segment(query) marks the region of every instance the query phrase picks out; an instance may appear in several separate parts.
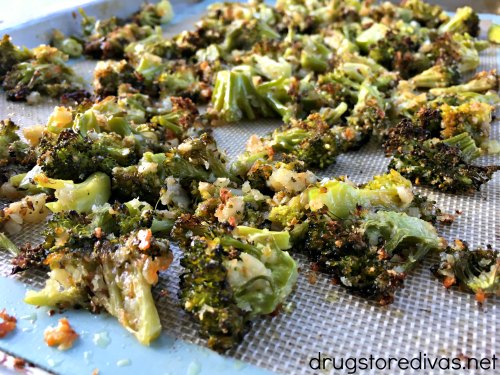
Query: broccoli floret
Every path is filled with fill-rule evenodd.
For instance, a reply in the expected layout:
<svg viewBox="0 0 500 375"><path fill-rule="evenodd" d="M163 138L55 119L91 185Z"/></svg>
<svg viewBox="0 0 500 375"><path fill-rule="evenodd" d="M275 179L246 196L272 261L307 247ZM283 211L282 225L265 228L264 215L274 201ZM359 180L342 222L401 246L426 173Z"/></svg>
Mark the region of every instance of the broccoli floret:
<svg viewBox="0 0 500 375"><path fill-rule="evenodd" d="M229 178L231 176L226 167L226 156L218 149L214 138L206 132L199 137L186 140L176 148L166 153L166 159L164 163L166 174L178 178L183 182L189 183L194 180L199 181L212 181L216 178Z"/></svg>
<svg viewBox="0 0 500 375"><path fill-rule="evenodd" d="M25 173L36 164L36 151L26 143L21 140L17 133L19 126L9 119L0 121L0 185L7 181L14 176Z"/></svg>
<svg viewBox="0 0 500 375"><path fill-rule="evenodd" d="M162 0L156 4L152 4L148 3L144 4L139 12L132 17L133 21L142 26L148 25L149 26L155 26L165 24L169 22L173 19L174 15L172 6L168 0Z"/></svg>
<svg viewBox="0 0 500 375"><path fill-rule="evenodd" d="M120 197L126 199L141 198L152 204L156 204L159 198L160 191L167 177L171 176L178 179L182 185L190 190L191 184L200 181L213 181L219 177L231 177L227 170L225 157L218 149L214 139L209 135L205 133L200 137L186 140L177 147L165 153L155 154L146 152L138 164L125 167L115 167L112 172L113 178L113 191Z"/></svg>
<svg viewBox="0 0 500 375"><path fill-rule="evenodd" d="M10 159L9 146L13 143L20 140L20 138L17 133L19 126L15 124L12 120L8 119L0 121L0 166L4 166L8 164Z"/></svg>
<svg viewBox="0 0 500 375"><path fill-rule="evenodd" d="M489 139L491 127L492 117L495 107L488 104L475 101L471 101L457 106L451 106L447 104L440 105L439 109L442 120L441 127L442 127L441 136L446 139L465 132L469 134L479 148L483 143Z"/></svg>
<svg viewBox="0 0 500 375"><path fill-rule="evenodd" d="M161 125L162 129L167 133L165 137L167 139L175 139L182 141L191 136L196 131L196 127L199 114L198 110L194 103L189 98L174 97L170 97L167 103L171 105L171 110L165 113L160 114L151 118L151 122Z"/></svg>
<svg viewBox="0 0 500 375"><path fill-rule="evenodd" d="M415 76L408 81L417 88L427 88L446 87L457 84L459 83L460 75L456 68L451 66L436 65Z"/></svg>
<svg viewBox="0 0 500 375"><path fill-rule="evenodd" d="M184 309L190 313L199 321L201 326L200 333L207 338L209 347L218 351L225 351L240 342L252 319L259 315L273 313L291 292L297 278L297 265L285 250L290 248L289 236L288 232L274 232L246 227L237 227L234 232L226 232L220 228L212 228L194 216L184 215L177 222L172 233L181 246L184 255L181 261L184 271L181 277L179 296Z"/></svg>
<svg viewBox="0 0 500 375"><path fill-rule="evenodd" d="M372 133L379 135L383 134L386 128L385 119L385 112L386 104L379 90L368 81L364 81L361 85L359 90L357 102L352 110L350 115L347 119L349 128L357 134L360 134L360 139L356 142L350 142L349 148L357 148L366 140L370 133Z"/></svg>
<svg viewBox="0 0 500 375"><path fill-rule="evenodd" d="M109 199L111 195L111 180L107 175L101 172L96 172L88 177L83 183L75 183L70 180L64 180L52 179L42 174L35 176L34 180L38 187L54 189L54 194L57 201L45 204L53 212L58 212L68 210L74 210L78 212L88 212L92 211L93 207L105 204Z"/></svg>
<svg viewBox="0 0 500 375"><path fill-rule="evenodd" d="M436 277L441 280L446 288L457 286L462 289L475 293L477 301L482 303L487 296L498 296L500 293L500 253L489 247L485 249L480 248L475 250L470 249L467 243L456 239L454 245L447 247L440 255L440 262L432 267L431 270Z"/></svg>
<svg viewBox="0 0 500 375"><path fill-rule="evenodd" d="M301 121L297 121L291 125L282 127L273 132L272 137L269 143L275 151L294 156L305 163L306 167L315 167L323 169L332 164L339 153L341 149L341 138L336 130L328 125L320 114L312 114L305 120Z"/></svg>
<svg viewBox="0 0 500 375"><path fill-rule="evenodd" d="M481 46L471 37L467 34L447 34L434 36L431 42L422 44L419 49L418 53L425 56L431 63L437 63L446 66L456 66L457 70L462 74L470 71L474 71L480 64L479 53Z"/></svg>
<svg viewBox="0 0 500 375"><path fill-rule="evenodd" d="M44 152L38 157L38 163L46 175L51 178L78 181L82 181L93 173L99 171L107 174L111 174L112 169L117 166L125 166L137 163L137 156L132 144L127 145L117 134L109 133L90 133L85 137L71 129L61 131L54 145L42 143L39 149Z"/></svg>
<svg viewBox="0 0 500 375"><path fill-rule="evenodd" d="M200 182L194 194L196 198L197 203L194 210L194 215L203 220L210 223L220 224L234 227L238 225L245 225L255 227L263 227L268 225L267 218L267 214L270 209L270 197L265 195L259 190L253 189L248 180L240 186L224 178L219 178L214 183Z"/></svg>
<svg viewBox="0 0 500 375"><path fill-rule="evenodd" d="M124 204L116 203L112 205L106 204L88 213L79 213L75 211L64 211L55 213L49 222L45 234L44 242L34 249L29 246L23 248L21 253L14 261L15 273L42 263L50 267L49 280L41 291L27 291L26 302L37 305L64 307L84 307L96 312L103 308L117 318L121 324L135 335L140 342L147 345L158 336L161 328L158 316L151 294L151 288L158 280L157 272L167 269L172 260L168 241L156 236L160 234L166 234L173 225L174 219L166 220L163 213L154 210L149 204L134 200ZM154 229L160 228L160 233ZM170 225L166 226L168 220Z"/></svg>
<svg viewBox="0 0 500 375"><path fill-rule="evenodd" d="M31 51L24 47L20 48L12 44L10 36L5 34L0 41L0 80L2 80L6 73L10 71L17 64L33 58L33 55Z"/></svg>
<svg viewBox="0 0 500 375"><path fill-rule="evenodd" d="M379 41L385 38L390 29L386 25L379 23L375 23L356 37L356 44L360 47L362 51L367 52L371 49L369 48Z"/></svg>
<svg viewBox="0 0 500 375"><path fill-rule="evenodd" d="M429 92L435 96L457 94L463 94L472 92L479 93L484 93L490 90L498 91L499 85L499 80L495 70L490 71L483 71L476 74L471 80L464 84L454 86L439 88L432 88Z"/></svg>
<svg viewBox="0 0 500 375"><path fill-rule="evenodd" d="M440 240L434 228L429 223L402 213L383 211L369 214L365 217L355 217L351 220L340 220L332 216L323 209L307 214L307 227L303 249L305 253L313 263L313 267L329 274L341 285L364 296L375 299L381 304L387 304L393 301L395 291L401 287L407 272L417 264L431 250L440 248Z"/></svg>
<svg viewBox="0 0 500 375"><path fill-rule="evenodd" d="M262 161L256 161L248 171L244 179L249 182L252 187L264 192L281 192L294 195L303 191L310 185L314 183L318 180L317 176L306 168L306 163L293 157L286 156L283 161L277 162L270 161L266 162Z"/></svg>
<svg viewBox="0 0 500 375"><path fill-rule="evenodd" d="M215 81L211 104L209 111L219 119L226 122L233 122L238 121L244 118L253 119L260 116L269 117L273 117L273 112L264 100L259 94L254 85L251 77L245 72L235 69L231 70L218 71Z"/></svg>
<svg viewBox="0 0 500 375"><path fill-rule="evenodd" d="M471 157L478 154L474 142L468 135L468 142L460 135L444 141L431 137L429 131L415 125L409 120L403 120L394 128L390 129L387 142L385 143L386 153L394 156L388 167L394 169L418 185L427 185L445 191L458 193L479 190L480 186L490 180L494 172L500 169L500 166L476 166L469 164Z"/></svg>
<svg viewBox="0 0 500 375"><path fill-rule="evenodd" d="M113 193L123 200L138 198L142 199L152 204L156 204L159 197L160 191L164 181L167 176L164 171L163 164L166 158L164 153L154 154L146 151L137 164L124 167L115 167L112 171L112 183Z"/></svg>
<svg viewBox="0 0 500 375"><path fill-rule="evenodd" d="M417 21L423 26L430 28L435 28L439 26L443 23L448 21L449 17L443 9L438 5L432 5L427 3L422 0L405 0L401 2L401 8L407 9L411 11L411 18Z"/></svg>
<svg viewBox="0 0 500 375"><path fill-rule="evenodd" d="M71 243L59 250L50 253L45 261L50 267L49 278L41 291L27 291L24 302L40 306L75 307L84 307L96 312L103 309L113 316L143 344L148 345L160 335L161 325L152 294L151 287L158 282L158 272L167 269L172 260L168 240L153 237L150 229L143 229L118 237L99 237L98 231L94 234L93 245L85 248L73 247Z"/></svg>
<svg viewBox="0 0 500 375"><path fill-rule="evenodd" d="M154 32L151 26L142 26L136 23L127 23L122 26L123 21L113 17L109 19L96 21L94 17L87 16L83 10L79 9L82 19L82 29L84 36L84 52L86 55L96 59L118 59L123 58L125 47L129 44L148 37Z"/></svg>
<svg viewBox="0 0 500 375"><path fill-rule="evenodd" d="M319 183L308 188L298 196L292 198L286 203L280 206L273 207L269 216L270 221L283 227L289 226L289 224L303 222L305 212L310 211L314 212L326 208L329 214L333 217L344 220L356 214L359 209L372 210L380 209L407 212L414 211L414 208L423 208L427 217L429 209L418 202L413 203L414 196L411 183L397 172L392 170L388 174L374 177L372 181L358 187L349 181L342 179L323 180Z"/></svg>
<svg viewBox="0 0 500 375"><path fill-rule="evenodd" d="M470 7L466 6L467 7L458 8L454 16L452 16L450 20L445 23L440 25L438 29L440 33L460 33L462 34L467 33L476 38L479 34L479 18L476 12Z"/></svg>
<svg viewBox="0 0 500 375"><path fill-rule="evenodd" d="M324 44L321 39L316 36L311 36L309 37L303 37L300 58L300 64L303 69L318 73L323 73L332 68L333 64L333 51Z"/></svg>
<svg viewBox="0 0 500 375"><path fill-rule="evenodd" d="M388 31L384 38L377 41L377 43L371 46L368 52L369 57L373 58L377 62L392 71L397 71L405 79L423 71L431 66L432 62L423 54L418 52L417 48L424 36L419 34L420 29L410 27L411 32L405 32L405 30L399 30L394 27Z"/></svg>
<svg viewBox="0 0 500 375"><path fill-rule="evenodd" d="M33 49L33 58L17 64L6 74L2 84L7 93L8 100L19 101L34 100L32 95L37 95L36 93L53 97L57 97L63 94L79 90L83 88L81 78L77 77L72 69L65 64L67 56L55 48L43 45Z"/></svg>
<svg viewBox="0 0 500 375"><path fill-rule="evenodd" d="M117 61L108 60L106 61L99 61L94 70L93 81L94 93L99 98L104 98L110 95L116 95L121 84L127 84L135 88L141 88L143 85L140 77L135 74L135 70L131 64L125 60Z"/></svg>

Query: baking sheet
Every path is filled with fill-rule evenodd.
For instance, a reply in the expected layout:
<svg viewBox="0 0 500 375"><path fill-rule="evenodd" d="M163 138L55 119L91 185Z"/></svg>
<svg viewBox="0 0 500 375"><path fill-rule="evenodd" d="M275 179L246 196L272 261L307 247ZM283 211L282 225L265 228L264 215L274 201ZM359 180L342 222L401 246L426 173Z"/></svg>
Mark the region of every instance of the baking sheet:
<svg viewBox="0 0 500 375"><path fill-rule="evenodd" d="M289 299L286 311L273 318L263 318L255 323L241 345L227 353L229 357L282 374L302 374L313 373L309 366L309 360L320 352L331 357L378 357L413 358L424 352L429 357L486 357L500 352L500 342L496 330L500 328L499 299L490 299L482 309L475 303L474 296L455 291L447 291L430 275L429 268L436 258L425 261L407 280L404 289L397 293L395 301L391 306L380 307L371 302L351 295L339 287L332 285L328 278L320 274L315 277L317 283L313 284L307 261L298 256L301 270L296 291ZM457 210L463 211L452 226L439 228L441 235L450 240L460 238L469 242L473 247L490 243L498 250L500 243L500 172L477 193L458 196L433 191L423 188L418 190L435 199L445 212L453 213ZM198 337L196 326L180 308L177 298L179 266L179 254L176 250L174 264L162 277L155 291L168 290L168 298L158 299L158 307L166 336L175 337L183 341L204 346L206 341ZM323 176L347 175L356 182L364 182L376 174L385 173L388 162L378 145L371 143L359 151L340 155L336 164L319 174ZM249 136L254 133L265 134L278 126L279 122L264 120L256 122L245 122L215 129L215 135L221 148L225 149L232 158L242 151ZM22 126L44 123L54 104L31 107L22 104L6 102L3 95L0 99L0 118L10 116ZM167 33L174 33L184 29L199 16L207 2L190 6L174 1L174 7L180 3L174 25L167 27ZM163 373L161 368L152 363L171 354L168 345L161 350L150 352L131 341L126 353L138 351L152 355L153 361L142 361L140 369L149 373ZM22 290L10 286L11 281L0 279L0 304L22 300ZM481 69L499 68L499 47L481 53ZM94 317L86 313L77 313L90 327L82 325L88 331L94 330L92 324L102 325L111 320L103 315ZM42 286L44 275L31 272L15 278L31 286ZM39 227L31 227L13 239L18 243L36 240ZM77 71L88 77L95 65L87 60L74 64ZM0 254L0 276L8 276L10 269L5 254ZM483 157L478 164L500 164L500 155ZM118 329L111 342L120 342L131 338L125 331ZM489 20L499 20L498 16L482 15L483 35ZM493 126L491 138L499 139L499 120ZM25 348L36 349L39 342L25 342ZM129 368L113 369L118 373L134 369L135 360ZM21 28L13 33L20 38L27 33ZM201 370L211 373L212 368L201 365ZM55 367L53 371L66 373L62 367ZM73 353L69 352L61 366L70 359ZM47 365L47 359L41 359L38 363ZM494 372L469 371L469 374ZM435 371L446 375L450 371ZM419 373L409 370L403 373ZM22 353L33 354L25 349ZM398 373L387 370L383 373ZM83 362L80 356L77 363Z"/></svg>

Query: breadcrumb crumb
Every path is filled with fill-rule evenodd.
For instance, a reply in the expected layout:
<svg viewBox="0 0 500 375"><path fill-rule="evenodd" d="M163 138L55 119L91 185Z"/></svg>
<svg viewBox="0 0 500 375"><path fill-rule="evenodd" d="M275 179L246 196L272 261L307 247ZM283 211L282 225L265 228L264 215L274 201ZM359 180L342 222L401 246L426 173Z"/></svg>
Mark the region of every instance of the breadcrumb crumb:
<svg viewBox="0 0 500 375"><path fill-rule="evenodd" d="M58 326L54 328L50 327L46 329L44 335L44 339L47 345L52 347L57 345L57 349L63 351L71 348L74 342L79 336L73 329L66 318L63 318L59 320Z"/></svg>

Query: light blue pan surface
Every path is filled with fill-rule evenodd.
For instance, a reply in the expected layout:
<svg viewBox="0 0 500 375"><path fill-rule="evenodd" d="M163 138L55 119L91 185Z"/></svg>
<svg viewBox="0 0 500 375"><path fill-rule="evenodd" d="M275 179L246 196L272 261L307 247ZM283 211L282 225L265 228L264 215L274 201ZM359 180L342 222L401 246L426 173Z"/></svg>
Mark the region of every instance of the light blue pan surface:
<svg viewBox="0 0 500 375"><path fill-rule="evenodd" d="M48 308L37 308L24 303L23 298L28 286L16 280L0 277L0 309L6 308L7 312L17 317L17 329L0 341L0 349L15 356L21 357L50 372L72 375L90 375L95 368L99 369L99 374L138 375L154 374L165 375L200 375L207 374L265 375L270 373L266 371L230 358L219 355L207 349L178 340L163 333L150 347L143 346L114 319L105 313L93 315L86 311L65 311L61 314L57 311L50 317ZM67 317L71 325L80 336L73 348L63 352L47 346L44 342L44 331L49 326L56 326L59 318Z"/></svg>

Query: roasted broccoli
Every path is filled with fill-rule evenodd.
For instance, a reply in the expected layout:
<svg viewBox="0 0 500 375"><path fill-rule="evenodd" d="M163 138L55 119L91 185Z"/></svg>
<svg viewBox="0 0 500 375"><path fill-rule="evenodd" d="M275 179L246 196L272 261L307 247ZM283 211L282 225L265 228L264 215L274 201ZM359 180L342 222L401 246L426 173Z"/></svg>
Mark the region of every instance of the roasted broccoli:
<svg viewBox="0 0 500 375"><path fill-rule="evenodd" d="M112 315L144 345L148 345L161 334L161 325L152 294L151 287L158 282L158 272L167 269L172 260L168 240L154 237L149 229L136 230L119 237L107 236L97 228L87 247L74 246L71 242L71 237L60 243L60 249L49 253L44 263L49 265L51 270L45 286L41 291L27 291L25 298L26 303L41 306L74 307L84 307L96 312L103 309Z"/></svg>
<svg viewBox="0 0 500 375"><path fill-rule="evenodd" d="M200 181L213 181L218 177L229 177L231 173L227 172L225 156L218 150L214 139L206 133L200 137L186 140L178 146L165 153L153 154L148 152L144 154L138 164L125 167L115 167L112 172L113 182L113 192L123 199L132 199L138 197L152 204L156 204L159 198L161 189L165 182L166 178L171 176L178 179L184 187L190 188L191 184Z"/></svg>
<svg viewBox="0 0 500 375"><path fill-rule="evenodd" d="M395 291L401 287L408 271L421 261L430 250L437 250L440 246L440 240L434 228L429 223L402 213L383 211L349 220L341 220L321 209L308 215L306 232L303 249L307 256L313 263L313 268L330 274L337 283L364 296L375 299L379 303L383 305L393 302Z"/></svg>
<svg viewBox="0 0 500 375"><path fill-rule="evenodd" d="M55 48L43 45L33 49L31 58L16 64L5 75L2 85L7 92L7 99L15 101L22 101L37 102L39 95L46 95L52 97L58 97L63 94L79 90L83 88L81 78L77 77L72 69L66 65L67 56Z"/></svg>
<svg viewBox="0 0 500 375"><path fill-rule="evenodd" d="M446 22L440 25L438 29L440 33L467 33L473 37L477 37L479 33L479 18L476 12L471 8L469 7L457 8L455 15Z"/></svg>
<svg viewBox="0 0 500 375"><path fill-rule="evenodd" d="M277 130L273 133L272 144L273 149L286 154L295 156L309 167L314 167L325 168L334 162L335 158L339 153L339 140L337 134L330 129L326 124L317 122L310 126L311 122L301 122L299 126L295 127L289 127Z"/></svg>
<svg viewBox="0 0 500 375"><path fill-rule="evenodd" d="M394 156L388 167L398 171L417 185L427 185L445 191L457 193L479 190L482 184L490 180L494 172L500 169L500 166L479 166L471 165L470 161L479 154L472 138L466 134L460 134L444 141L436 138L431 138L431 131L415 125L411 120L403 120L395 127L389 130L388 139L385 144L386 154Z"/></svg>
<svg viewBox="0 0 500 375"><path fill-rule="evenodd" d="M456 239L453 245L446 248L440 255L440 263L433 266L431 270L435 276L441 280L446 288L457 286L462 289L470 291L476 294L476 298L479 303L484 302L486 296L500 296L500 253L490 248L473 250L469 248L467 243Z"/></svg>
<svg viewBox="0 0 500 375"><path fill-rule="evenodd" d="M488 30L488 40L493 43L498 44L500 44L500 25L496 24L492 24Z"/></svg>
<svg viewBox="0 0 500 375"><path fill-rule="evenodd" d="M178 220L173 230L174 239L179 243L183 253L181 264L184 268L181 278L179 295L183 308L201 323L200 333L208 339L208 347L218 351L225 351L241 341L252 319L260 315L269 314L276 310L291 292L297 279L297 266L295 262L285 250L290 249L289 232L275 232L247 227L238 227L232 232L225 230L221 227L213 228L195 216L185 215Z"/></svg>
<svg viewBox="0 0 500 375"><path fill-rule="evenodd" d="M0 80L3 80L4 76L17 64L33 58L33 54L31 51L24 47L21 48L13 44L9 35L4 35L0 42Z"/></svg>

